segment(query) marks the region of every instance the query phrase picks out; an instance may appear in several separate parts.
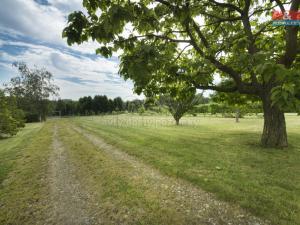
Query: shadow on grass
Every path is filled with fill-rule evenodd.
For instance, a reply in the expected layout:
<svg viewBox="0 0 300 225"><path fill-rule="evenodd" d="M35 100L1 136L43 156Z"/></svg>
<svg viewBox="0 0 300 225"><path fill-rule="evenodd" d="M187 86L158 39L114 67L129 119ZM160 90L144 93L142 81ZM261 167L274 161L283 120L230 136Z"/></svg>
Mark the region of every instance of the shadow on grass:
<svg viewBox="0 0 300 225"><path fill-rule="evenodd" d="M3 140L8 139L12 137L14 136L12 136L4 135L6 136L2 135L0 135L0 140Z"/></svg>

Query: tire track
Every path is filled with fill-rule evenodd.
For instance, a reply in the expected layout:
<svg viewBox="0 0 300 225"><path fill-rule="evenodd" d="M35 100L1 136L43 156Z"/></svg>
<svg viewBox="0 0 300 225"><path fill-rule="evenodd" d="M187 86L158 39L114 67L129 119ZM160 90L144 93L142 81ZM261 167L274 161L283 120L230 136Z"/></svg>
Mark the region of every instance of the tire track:
<svg viewBox="0 0 300 225"><path fill-rule="evenodd" d="M48 218L45 224L70 225L85 225L94 224L88 212L88 203L89 195L85 191L80 183L76 177L76 170L68 158L68 153L59 139L57 126L54 126L53 137L53 141L52 145L53 151L50 157L49 162L49 177L50 197L49 201L50 207Z"/></svg>

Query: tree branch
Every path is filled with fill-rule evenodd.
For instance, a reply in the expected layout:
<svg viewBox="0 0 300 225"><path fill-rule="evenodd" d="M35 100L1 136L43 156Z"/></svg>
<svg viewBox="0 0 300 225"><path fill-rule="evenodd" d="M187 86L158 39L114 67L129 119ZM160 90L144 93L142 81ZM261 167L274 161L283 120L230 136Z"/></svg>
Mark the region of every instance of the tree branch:
<svg viewBox="0 0 300 225"><path fill-rule="evenodd" d="M208 55L205 54L203 50L199 47L195 38L190 29L190 26L189 21L186 21L185 28L186 26L186 30L191 40L190 42L198 53L203 57L207 59L213 64L220 70L226 73L232 77L238 85L241 84L241 79L238 73L236 72L231 68L226 65L223 64L216 59L215 58L215 57Z"/></svg>
<svg viewBox="0 0 300 225"><path fill-rule="evenodd" d="M257 52L257 49L255 45L255 40L252 31L249 16L249 10L251 2L251 0L245 0L245 6L242 13L242 21L245 33L248 38L249 42L248 48L248 52L253 55L253 54Z"/></svg>
<svg viewBox="0 0 300 225"><path fill-rule="evenodd" d="M274 1L276 2L280 9L283 14L285 11L283 4L280 0L271 0L271 2Z"/></svg>
<svg viewBox="0 0 300 225"><path fill-rule="evenodd" d="M222 86L218 86L202 85L194 84L195 88L203 90L212 90L220 92L230 93L238 91L238 88L236 86L228 87Z"/></svg>
<svg viewBox="0 0 300 225"><path fill-rule="evenodd" d="M205 12L202 12L202 14L207 16L210 17L216 18L217 20L217 21L213 23L216 23L227 22L236 21L241 19L241 16L233 17L222 17L215 15ZM209 23L208 25L210 25Z"/></svg>
<svg viewBox="0 0 300 225"><path fill-rule="evenodd" d="M285 54L279 59L279 63L285 65L286 67L290 67L295 59L297 55L297 48L298 50L297 41L297 35L299 30L299 26L288 26L286 29L286 35L285 40L286 38L286 43ZM300 0L293 0L290 9L290 11L296 11L299 9L300 1Z"/></svg>
<svg viewBox="0 0 300 225"><path fill-rule="evenodd" d="M262 26L260 30L258 30L253 36L255 40L259 35L265 31L268 26L272 23L272 21L268 21L263 27Z"/></svg>
<svg viewBox="0 0 300 225"><path fill-rule="evenodd" d="M228 3L218 2L214 0L210 0L208 1L218 6L224 7L230 9L234 10L240 13L242 13L242 10L238 7L235 5Z"/></svg>
<svg viewBox="0 0 300 225"><path fill-rule="evenodd" d="M171 41L169 42L182 43L190 43L190 40L180 39L175 39L162 35L151 34L148 34L144 35L139 35L130 37L126 39L121 40L118 42L125 42L127 41L136 39L141 38L156 38Z"/></svg>
<svg viewBox="0 0 300 225"><path fill-rule="evenodd" d="M170 9L172 10L176 7L173 5L169 2L165 0L156 0L156 2L158 2L166 6Z"/></svg>
<svg viewBox="0 0 300 225"><path fill-rule="evenodd" d="M196 23L192 18L191 23L192 21L192 25L196 32L199 37L206 48L209 48L210 46L207 40Z"/></svg>
<svg viewBox="0 0 300 225"><path fill-rule="evenodd" d="M181 52L180 50L180 52L176 58L172 61L172 64L176 62L180 57L186 49L188 47L192 45L190 44L186 45L182 50Z"/></svg>

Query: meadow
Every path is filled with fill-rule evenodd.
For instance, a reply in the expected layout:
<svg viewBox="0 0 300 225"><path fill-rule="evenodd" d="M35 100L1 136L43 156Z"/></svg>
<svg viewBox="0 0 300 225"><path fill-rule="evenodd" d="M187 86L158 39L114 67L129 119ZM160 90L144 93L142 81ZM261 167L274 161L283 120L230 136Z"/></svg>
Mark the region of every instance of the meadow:
<svg viewBox="0 0 300 225"><path fill-rule="evenodd" d="M64 204L74 205L71 209L76 212L76 204L83 205L85 210L76 213L93 219L86 224L230 224L254 224L252 215L259 220L255 224L300 224L300 117L293 114L286 115L290 146L285 149L268 149L260 147L259 142L263 122L261 118L251 117L245 118L236 123L234 119L198 116L183 117L180 126L175 126L172 118L165 116L144 116L123 114L111 116L97 116L51 119L43 124L30 124L15 137L7 139L0 140L0 176L1 180L0 195L0 224L31 224L35 221L56 221L46 212L53 210L55 203L56 188L69 192L79 193L77 201ZM68 183L80 183L73 190ZM59 153L51 153L55 148L60 149ZM20 191L20 186L31 191ZM203 211L203 205L209 205L208 209ZM61 169L58 177L56 167ZM65 186L70 186L72 189L64 190ZM70 212L66 212L65 217L70 217ZM174 193L174 187L181 191ZM84 197L82 193L91 193ZM65 179L65 184L59 181ZM239 215L241 220L235 220ZM59 143L53 144L56 139ZM99 202L100 206L95 207Z"/></svg>

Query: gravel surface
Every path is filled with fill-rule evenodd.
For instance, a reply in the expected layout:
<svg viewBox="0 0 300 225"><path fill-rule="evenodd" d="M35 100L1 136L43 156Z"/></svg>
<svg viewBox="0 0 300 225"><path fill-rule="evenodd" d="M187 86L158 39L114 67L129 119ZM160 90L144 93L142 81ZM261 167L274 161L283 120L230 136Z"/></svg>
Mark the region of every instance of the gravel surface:
<svg viewBox="0 0 300 225"><path fill-rule="evenodd" d="M90 196L88 194L84 189L76 177L76 169L71 163L68 159L68 156L62 143L61 143L57 134L57 128L55 125L53 136L53 151L50 157L49 162L49 175L50 197L49 201L50 207L48 219L45 224L73 225L88 225L93 223L90 218L93 218L88 214L89 200Z"/></svg>

